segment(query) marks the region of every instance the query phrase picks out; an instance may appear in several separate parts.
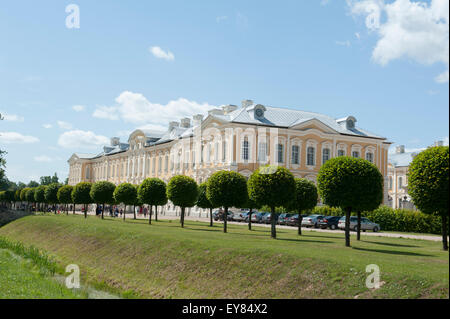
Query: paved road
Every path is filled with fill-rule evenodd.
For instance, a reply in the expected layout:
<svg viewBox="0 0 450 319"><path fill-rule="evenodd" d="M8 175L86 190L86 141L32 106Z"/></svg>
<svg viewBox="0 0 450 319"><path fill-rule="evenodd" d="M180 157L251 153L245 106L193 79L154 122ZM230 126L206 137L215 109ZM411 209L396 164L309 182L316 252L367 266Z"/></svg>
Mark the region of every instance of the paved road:
<svg viewBox="0 0 450 319"><path fill-rule="evenodd" d="M443 237L436 235L420 235L406 234L394 233L378 232L376 233L367 231L369 232L361 232L361 236L389 237L394 238L401 238L414 239L436 241L441 241ZM340 233L344 234L346 232L342 230L318 229L314 229L302 227L302 231L324 232L327 233ZM209 217L189 216L185 216L185 220L198 221L205 222L209 222ZM172 213L165 215L158 213L158 219L179 219L179 217ZM296 227L280 225L277 225L277 228L286 229L296 229ZM261 227L270 227L270 224L252 224L252 226ZM229 224L243 225L247 223L233 222L229 221ZM133 218L133 214L127 214L126 218ZM137 217L139 219L144 219L144 216L138 214ZM88 215L94 215L94 212L89 212ZM77 211L78 215L82 212ZM152 217L154 220L154 212ZM215 222L216 223L223 223L221 222Z"/></svg>

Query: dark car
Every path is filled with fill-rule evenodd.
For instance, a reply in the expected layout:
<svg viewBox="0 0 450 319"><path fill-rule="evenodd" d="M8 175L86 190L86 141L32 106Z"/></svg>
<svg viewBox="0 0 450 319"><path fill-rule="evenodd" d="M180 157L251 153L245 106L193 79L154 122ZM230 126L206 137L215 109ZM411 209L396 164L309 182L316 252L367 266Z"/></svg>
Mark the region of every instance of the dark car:
<svg viewBox="0 0 450 319"><path fill-rule="evenodd" d="M327 217L319 218L318 217L317 223L318 227L324 229L329 228L333 230L338 228L339 219L342 218L339 216L325 216Z"/></svg>
<svg viewBox="0 0 450 319"><path fill-rule="evenodd" d="M217 210L213 212L213 217L215 221L223 221L224 211L221 211ZM230 211L229 210L227 220L230 221L233 215L234 214Z"/></svg>
<svg viewBox="0 0 450 319"><path fill-rule="evenodd" d="M298 228L299 217L299 216L300 215L296 214L286 219L286 225L293 226L297 226ZM303 218L308 216L309 215L303 214L302 217Z"/></svg>
<svg viewBox="0 0 450 319"><path fill-rule="evenodd" d="M295 214L289 213L282 213L284 214L280 214L278 218L278 224L281 225L287 225L287 221L290 217L294 215Z"/></svg>

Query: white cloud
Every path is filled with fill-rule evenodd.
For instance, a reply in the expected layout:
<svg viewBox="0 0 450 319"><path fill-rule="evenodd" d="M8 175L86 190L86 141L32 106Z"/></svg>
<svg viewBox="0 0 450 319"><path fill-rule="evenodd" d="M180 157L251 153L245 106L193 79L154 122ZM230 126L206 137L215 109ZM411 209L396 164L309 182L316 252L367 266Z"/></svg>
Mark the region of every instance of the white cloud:
<svg viewBox="0 0 450 319"><path fill-rule="evenodd" d="M92 116L96 118L112 120L118 120L119 118L116 107L98 106L96 110L93 112Z"/></svg>
<svg viewBox="0 0 450 319"><path fill-rule="evenodd" d="M104 114L106 109L108 110L108 118L113 119L120 118L127 122L139 125L153 125L154 129L165 128L169 121L178 121L184 117L191 117L195 114L204 114L214 106L207 103L199 103L182 98L170 101L166 105L151 102L144 96L139 93L135 93L128 91L123 91L116 99L117 106L107 107L99 107L94 113L98 111L97 115Z"/></svg>
<svg viewBox="0 0 450 319"><path fill-rule="evenodd" d="M24 121L24 117L13 114L9 114L1 112L0 113L5 121L16 122L22 122Z"/></svg>
<svg viewBox="0 0 450 319"><path fill-rule="evenodd" d="M449 51L449 0L432 0L430 4L422 1L398 0L386 4L384 0L346 0L352 15L366 15L365 23L367 28L378 35L379 39L372 53L373 60L383 66L396 59L406 58L425 65L431 65L437 63L445 64L447 70L435 78L438 83L448 83Z"/></svg>
<svg viewBox="0 0 450 319"><path fill-rule="evenodd" d="M101 135L96 135L93 131L71 130L73 131L68 131L61 134L58 140L58 145L64 148L70 148L77 149L96 148L101 145L109 144L109 138Z"/></svg>
<svg viewBox="0 0 450 319"><path fill-rule="evenodd" d="M33 136L22 135L22 134L15 132L0 132L0 142L8 144L19 143L17 144L30 143L34 143L39 142L39 139Z"/></svg>
<svg viewBox="0 0 450 319"><path fill-rule="evenodd" d="M216 22L219 23L228 19L228 17L226 16L219 16L217 17L216 18Z"/></svg>
<svg viewBox="0 0 450 319"><path fill-rule="evenodd" d="M67 130L71 130L73 127L73 125L67 122L63 121L57 121L57 126L58 124L59 128Z"/></svg>
<svg viewBox="0 0 450 319"><path fill-rule="evenodd" d="M53 127L52 124L43 124L43 127L47 129L49 129Z"/></svg>
<svg viewBox="0 0 450 319"><path fill-rule="evenodd" d="M174 60L174 55L172 52L168 51L166 52L163 50L158 46L152 46L154 47L150 47L149 50L156 58L163 59L170 61Z"/></svg>
<svg viewBox="0 0 450 319"><path fill-rule="evenodd" d="M335 41L336 44L342 46L350 47L351 45L350 41L346 40L347 41Z"/></svg>
<svg viewBox="0 0 450 319"><path fill-rule="evenodd" d="M72 106L72 109L77 112L80 112L85 110L85 106L83 105L76 105Z"/></svg>
<svg viewBox="0 0 450 319"><path fill-rule="evenodd" d="M34 159L35 161L40 162L44 162L48 163L60 160L62 159L58 157L53 158L45 155L41 155L39 156L35 156Z"/></svg>

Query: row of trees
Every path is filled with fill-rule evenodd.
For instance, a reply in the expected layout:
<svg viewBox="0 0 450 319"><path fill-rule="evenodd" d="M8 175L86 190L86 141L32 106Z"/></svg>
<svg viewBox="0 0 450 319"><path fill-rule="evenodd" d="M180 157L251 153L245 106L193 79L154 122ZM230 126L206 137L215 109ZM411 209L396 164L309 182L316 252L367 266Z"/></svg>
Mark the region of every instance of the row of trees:
<svg viewBox="0 0 450 319"><path fill-rule="evenodd" d="M85 217L87 217L87 205L91 203L108 204L141 205L146 204L150 206L149 225L152 221L153 205L155 209L155 216L157 220L157 207L164 205L170 200L173 204L181 208L180 223L184 227L185 209L196 205L210 210L210 226L213 226L212 215L212 208L224 207L225 217L232 206L250 208L249 229L251 229L251 216L253 209L265 206L271 207L271 237L276 239L276 208L280 207L299 213L299 221L298 234L301 235L301 216L304 211L315 207L320 196L326 205L341 208L345 213L346 218L345 233L345 245L350 247L350 217L352 212L356 212L358 217L357 240L360 240L360 228L361 212L374 210L381 204L383 197L383 176L375 165L366 160L350 157L337 157L326 162L320 169L317 180L318 188L310 180L294 178L293 174L285 168L276 166L264 166L254 171L247 181L241 174L231 171L219 171L211 175L205 183L198 185L191 177L180 175L172 177L167 185L159 178L147 178L139 186L126 183L117 186L107 181L92 183L83 182L73 186L54 184L21 190L19 196L22 201L53 204L57 203L68 204L85 204ZM446 225L446 217L448 213L448 147L434 147L423 152L416 157L411 166L409 185L411 195L417 207L425 213L437 213L442 216L443 226L443 247L447 250ZM223 231L227 233L227 218L224 218Z"/></svg>

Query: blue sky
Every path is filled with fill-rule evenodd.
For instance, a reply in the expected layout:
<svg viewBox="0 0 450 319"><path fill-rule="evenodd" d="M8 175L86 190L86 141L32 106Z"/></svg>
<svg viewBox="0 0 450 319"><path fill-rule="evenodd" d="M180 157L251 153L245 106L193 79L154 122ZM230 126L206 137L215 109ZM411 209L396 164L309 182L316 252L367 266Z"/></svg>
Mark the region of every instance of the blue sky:
<svg viewBox="0 0 450 319"><path fill-rule="evenodd" d="M386 137L395 144L404 144L410 149L428 146L438 139L448 140L449 123L448 58L448 0L418 1L401 0L235 1L59 1L19 1L3 2L0 7L0 112L6 119L0 123L0 148L8 151L6 173L9 179L24 182L57 172L63 180L68 172L67 160L73 152L98 153L108 137L119 136L125 141L129 132L138 127L163 128L169 120L204 111L213 106L227 104L238 104L245 98L263 104L319 112L338 118L349 115L355 116L360 127ZM78 5L80 12L80 28L66 28L66 6L72 3Z"/></svg>

